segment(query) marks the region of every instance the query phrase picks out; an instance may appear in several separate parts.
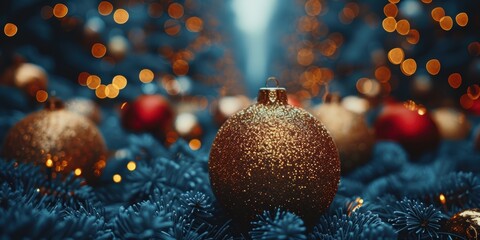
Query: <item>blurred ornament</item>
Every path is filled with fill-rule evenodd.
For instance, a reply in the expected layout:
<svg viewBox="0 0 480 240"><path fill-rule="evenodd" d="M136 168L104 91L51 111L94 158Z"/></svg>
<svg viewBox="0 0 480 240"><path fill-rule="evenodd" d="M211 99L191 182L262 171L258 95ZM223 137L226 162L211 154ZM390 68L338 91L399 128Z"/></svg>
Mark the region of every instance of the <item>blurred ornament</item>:
<svg viewBox="0 0 480 240"><path fill-rule="evenodd" d="M67 101L65 104L66 109L88 118L94 122L94 123L99 124L101 120L102 117L101 110L97 104L93 101L89 99L83 98L75 98Z"/></svg>
<svg viewBox="0 0 480 240"><path fill-rule="evenodd" d="M19 63L16 63L10 68L6 70L3 74L0 79L0 83L7 85L14 86L24 91L27 95L33 99L36 99L37 92L41 90L46 91L48 82L48 78L45 70L37 65L30 63L25 63L20 60L15 60Z"/></svg>
<svg viewBox="0 0 480 240"><path fill-rule="evenodd" d="M452 140L456 140L465 139L468 135L470 131L471 127L470 123L464 114L454 109L448 108L441 108L436 110L432 112L432 117L436 124L439 130L441 138Z"/></svg>
<svg viewBox="0 0 480 240"><path fill-rule="evenodd" d="M423 107L419 107L411 101L405 104L391 103L386 105L375 122L375 133L378 140L392 140L401 144L413 158L419 157L423 153L436 148L440 141L440 135L437 127L435 123Z"/></svg>
<svg viewBox="0 0 480 240"><path fill-rule="evenodd" d="M473 209L469 209L461 211L457 213L451 218L447 221L444 227L444 231L455 234L463 239L476 239L480 238L480 209L474 208Z"/></svg>
<svg viewBox="0 0 480 240"><path fill-rule="evenodd" d="M198 118L192 113L188 112L177 114L174 125L176 131L179 135L181 137L188 140L201 137L203 131L199 122Z"/></svg>
<svg viewBox="0 0 480 240"><path fill-rule="evenodd" d="M100 175L102 170L106 164L106 147L102 135L95 125L88 119L75 113L68 111L63 108L63 103L56 99L52 99L48 101L45 109L28 115L14 126L10 130L5 139L2 154L5 158L20 162L33 163L36 165L42 166L45 171L53 177L58 173L67 174L72 172L78 176L83 176L89 183L93 183Z"/></svg>
<svg viewBox="0 0 480 240"><path fill-rule="evenodd" d="M333 97L330 101L320 105L313 110L314 115L323 123L333 138L338 148L340 157L342 174L344 174L364 164L370 160L374 143L374 134L368 127L364 119L364 116L350 111L341 106L338 101L338 97Z"/></svg>
<svg viewBox="0 0 480 240"><path fill-rule="evenodd" d="M173 129L174 112L167 99L160 95L140 95L137 99L130 103L124 105L121 110L121 121L125 129L135 132L149 132L163 139L166 133Z"/></svg>
<svg viewBox="0 0 480 240"><path fill-rule="evenodd" d="M341 104L344 108L348 110L359 114L363 114L368 111L370 107L370 103L366 99L356 96L347 96L342 99Z"/></svg>
<svg viewBox="0 0 480 240"><path fill-rule="evenodd" d="M242 95L239 95L235 96L227 96L221 97L218 101L213 104L213 112L214 118L218 125L222 125L229 117L241 110L249 106L250 104L250 100L246 97Z"/></svg>
<svg viewBox="0 0 480 240"><path fill-rule="evenodd" d="M295 95L291 94L287 94L287 101L289 105L293 105L292 106L301 108L302 107L302 103L301 102Z"/></svg>
<svg viewBox="0 0 480 240"><path fill-rule="evenodd" d="M210 153L209 170L212 188L217 198L224 206L231 216L242 224L247 224L255 215L278 207L294 212L311 224L317 219L320 214L328 208L336 193L340 176L340 163L337 149L333 140L323 125L314 117L305 110L288 105L286 90L278 87L278 81L276 87L260 88L257 103L235 114L224 123L217 134Z"/></svg>

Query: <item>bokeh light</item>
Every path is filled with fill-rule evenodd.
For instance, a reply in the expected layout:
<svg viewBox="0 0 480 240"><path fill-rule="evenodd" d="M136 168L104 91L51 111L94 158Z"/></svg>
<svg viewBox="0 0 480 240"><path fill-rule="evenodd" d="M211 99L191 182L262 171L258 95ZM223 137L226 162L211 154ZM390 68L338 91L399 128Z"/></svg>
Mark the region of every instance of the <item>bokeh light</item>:
<svg viewBox="0 0 480 240"><path fill-rule="evenodd" d="M403 19L404 20L399 20L396 25L396 31L401 35L407 35L409 33L410 29L410 24L407 20Z"/></svg>
<svg viewBox="0 0 480 240"><path fill-rule="evenodd" d="M178 3L171 3L168 8L168 12L169 16L175 19L177 19L181 18L184 14L184 9L182 5Z"/></svg>
<svg viewBox="0 0 480 240"><path fill-rule="evenodd" d="M122 181L122 178L120 174L114 174L112 178L112 180L116 183L118 183Z"/></svg>
<svg viewBox="0 0 480 240"><path fill-rule="evenodd" d="M106 85L101 84L101 85L98 86L95 90L95 94L99 99L103 99L107 97L106 90Z"/></svg>
<svg viewBox="0 0 480 240"><path fill-rule="evenodd" d="M383 10L386 17L390 17L394 18L396 17L398 13L398 9L396 5L392 3L388 3L384 8Z"/></svg>
<svg viewBox="0 0 480 240"><path fill-rule="evenodd" d="M185 75L187 74L189 70L189 66L188 62L182 59L181 59L174 61L173 66L172 64L174 74L179 75Z"/></svg>
<svg viewBox="0 0 480 240"><path fill-rule="evenodd" d="M200 32L203 28L203 20L198 17L191 17L187 19L185 23L187 30L193 32Z"/></svg>
<svg viewBox="0 0 480 240"><path fill-rule="evenodd" d="M409 76L413 75L416 71L417 69L417 65L415 60L411 58L404 60L401 64L401 70L404 75Z"/></svg>
<svg viewBox="0 0 480 240"><path fill-rule="evenodd" d="M459 102L460 100L460 105L465 109L469 109L473 106L474 102L468 95L468 93L467 95L466 93L461 96Z"/></svg>
<svg viewBox="0 0 480 240"><path fill-rule="evenodd" d="M167 34L172 36L176 35L180 32L181 28L181 26L179 22L175 20L171 19L169 19L164 23L164 27L165 31Z"/></svg>
<svg viewBox="0 0 480 240"><path fill-rule="evenodd" d="M192 150L196 150L200 149L201 145L201 141L197 139L193 139L189 141L189 146Z"/></svg>
<svg viewBox="0 0 480 240"><path fill-rule="evenodd" d="M110 2L106 1L103 1L99 3L98 7L98 11L100 15L106 16L110 14L113 10L113 6Z"/></svg>
<svg viewBox="0 0 480 240"><path fill-rule="evenodd" d="M105 46L106 45L104 45L100 43L94 43L91 49L91 54L96 58L103 58L101 57L105 56L107 50Z"/></svg>
<svg viewBox="0 0 480 240"><path fill-rule="evenodd" d="M431 11L431 15L434 20L438 22L439 20L440 22L441 18L445 16L445 12L443 8L441 7L437 7L435 8Z"/></svg>
<svg viewBox="0 0 480 240"><path fill-rule="evenodd" d="M405 56L404 53L403 49L399 48L393 48L395 49L391 49L388 53L388 58L391 63L396 65L401 64Z"/></svg>
<svg viewBox="0 0 480 240"><path fill-rule="evenodd" d="M152 81L153 81L154 77L154 72L149 69L142 69L139 73L139 80L144 83L148 83Z"/></svg>
<svg viewBox="0 0 480 240"><path fill-rule="evenodd" d="M395 31L397 22L396 22L395 18L391 17L386 17L382 22L382 27L383 27L385 31L389 32L393 32Z"/></svg>
<svg viewBox="0 0 480 240"><path fill-rule="evenodd" d="M130 161L129 163L128 161L127 168L129 171L134 171L136 169L136 165L135 161Z"/></svg>
<svg viewBox="0 0 480 240"><path fill-rule="evenodd" d="M6 25L5 23L4 30L4 34L9 37L11 37L15 36L18 30L17 26L15 24L11 23L7 23Z"/></svg>
<svg viewBox="0 0 480 240"><path fill-rule="evenodd" d="M101 83L101 78L96 75L89 75L87 78L86 84L88 88L92 89L92 90L97 88L99 87Z"/></svg>
<svg viewBox="0 0 480 240"><path fill-rule="evenodd" d="M464 12L460 12L462 13L457 14L455 18L456 21L459 26L463 27L467 25L468 23L468 19L469 21L468 15Z"/></svg>
<svg viewBox="0 0 480 240"><path fill-rule="evenodd" d="M316 16L320 14L322 10L322 3L318 0L308 0L305 4L304 9L305 7L305 12L310 16Z"/></svg>
<svg viewBox="0 0 480 240"><path fill-rule="evenodd" d="M65 4L59 3L55 5L53 9L53 15L58 18L62 18L66 16L68 12L68 8Z"/></svg>
<svg viewBox="0 0 480 240"><path fill-rule="evenodd" d="M458 73L453 73L449 75L448 80L449 85L453 88L456 89L460 87L462 83L462 76Z"/></svg>
<svg viewBox="0 0 480 240"><path fill-rule="evenodd" d="M114 21L118 24L125 24L129 19L129 13L124 9L117 9L114 13L113 17Z"/></svg>
<svg viewBox="0 0 480 240"><path fill-rule="evenodd" d="M453 21L451 17L449 16L445 16L440 19L440 25L443 30L448 31L452 29L453 25Z"/></svg>
<svg viewBox="0 0 480 240"><path fill-rule="evenodd" d="M475 100L479 98L480 96L480 86L478 84L474 84L470 86L467 89L467 95L473 100Z"/></svg>
<svg viewBox="0 0 480 240"><path fill-rule="evenodd" d="M406 39L408 43L412 44L416 44L418 43L420 39L420 35L418 31L419 30L413 29L411 29L407 35L407 38Z"/></svg>
<svg viewBox="0 0 480 240"><path fill-rule="evenodd" d="M430 59L426 64L426 68L429 74L433 75L437 75L440 71L441 65L439 61L440 60L434 59Z"/></svg>
<svg viewBox="0 0 480 240"><path fill-rule="evenodd" d="M47 92L43 90L40 90L36 92L36 100L41 103L45 102L48 98L48 94Z"/></svg>
<svg viewBox="0 0 480 240"><path fill-rule="evenodd" d="M379 66L375 71L375 76L378 81L382 83L388 82L390 80L391 76L391 72L389 68L385 66Z"/></svg>
<svg viewBox="0 0 480 240"><path fill-rule="evenodd" d="M116 88L120 90L125 88L127 85L127 79L122 75L116 75L112 80L112 85Z"/></svg>

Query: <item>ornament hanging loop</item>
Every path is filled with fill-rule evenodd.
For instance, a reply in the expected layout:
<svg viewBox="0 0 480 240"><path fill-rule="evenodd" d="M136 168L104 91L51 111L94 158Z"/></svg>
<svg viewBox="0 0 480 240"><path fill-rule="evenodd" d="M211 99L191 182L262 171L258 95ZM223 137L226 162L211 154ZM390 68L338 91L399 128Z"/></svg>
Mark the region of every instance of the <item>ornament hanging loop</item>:
<svg viewBox="0 0 480 240"><path fill-rule="evenodd" d="M274 82L275 84L274 88L275 86L275 88L279 88L279 82L277 78L275 77L270 77L266 80L265 87L269 88L269 82Z"/></svg>

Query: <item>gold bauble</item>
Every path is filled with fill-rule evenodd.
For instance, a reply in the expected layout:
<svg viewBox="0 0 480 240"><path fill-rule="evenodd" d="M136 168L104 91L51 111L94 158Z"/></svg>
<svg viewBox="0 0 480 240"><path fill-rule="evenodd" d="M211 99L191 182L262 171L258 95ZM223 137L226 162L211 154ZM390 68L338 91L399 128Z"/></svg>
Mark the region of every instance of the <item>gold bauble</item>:
<svg viewBox="0 0 480 240"><path fill-rule="evenodd" d="M83 176L89 183L93 183L96 178L100 175L102 170L106 164L106 147L102 136L98 129L89 119L67 110L63 109L63 104L55 100L52 100L46 104L46 109L29 114L10 129L5 139L2 154L6 159L15 160L19 162L30 163L40 166L44 169L46 173L56 177L57 173L62 173L64 176L72 172L78 176Z"/></svg>
<svg viewBox="0 0 480 240"><path fill-rule="evenodd" d="M314 115L325 125L335 142L340 156L342 175L369 161L372 155L372 151L375 139L372 131L371 131L366 123L363 115L355 113L346 109L334 100L332 102L323 104L317 107L313 111Z"/></svg>
<svg viewBox="0 0 480 240"><path fill-rule="evenodd" d="M480 239L480 209L474 208L473 209L469 209L461 211L457 213L445 223L444 230L450 233L452 233L458 236L458 239Z"/></svg>
<svg viewBox="0 0 480 240"><path fill-rule="evenodd" d="M217 134L212 146L209 162L210 179L213 191L218 200L232 217L245 227L256 215L261 213L265 210L272 210L277 207L291 211L302 217L308 224L312 224L324 210L328 208L336 193L340 176L340 163L337 149L333 140L321 122L304 110L287 104L287 96L285 88L260 88L257 103L235 114L224 123Z"/></svg>
<svg viewBox="0 0 480 240"><path fill-rule="evenodd" d="M470 132L471 127L470 123L464 114L456 110L449 108L441 108L434 111L433 110L432 117L438 128L442 138L452 140L460 140L466 138Z"/></svg>

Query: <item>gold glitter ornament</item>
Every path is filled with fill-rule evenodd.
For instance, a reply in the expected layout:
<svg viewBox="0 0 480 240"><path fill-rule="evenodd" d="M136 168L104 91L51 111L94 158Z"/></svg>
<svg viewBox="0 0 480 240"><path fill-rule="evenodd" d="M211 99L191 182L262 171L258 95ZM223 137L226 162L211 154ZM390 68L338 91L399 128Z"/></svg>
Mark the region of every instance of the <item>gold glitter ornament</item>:
<svg viewBox="0 0 480 240"><path fill-rule="evenodd" d="M260 88L257 103L231 116L222 126L217 134L212 146L209 162L209 173L213 191L218 200L232 217L245 227L256 215L261 213L265 210L272 210L277 207L294 212L303 218L308 224L312 224L324 210L328 208L337 191L340 175L340 163L337 149L333 140L321 122L303 109L288 105L286 90L278 87L278 81L276 87Z"/></svg>
<svg viewBox="0 0 480 240"><path fill-rule="evenodd" d="M461 211L457 213L445 223L444 230L450 233L452 233L458 236L458 239L480 239L480 209L474 208L473 209L469 209Z"/></svg>
<svg viewBox="0 0 480 240"><path fill-rule="evenodd" d="M338 100L338 96L332 96L332 99L313 109L314 114L325 126L333 138L338 148L340 157L342 174L348 173L348 172L369 161L372 155L373 146L375 141L373 131L370 129L365 121L364 116L348 110L341 105Z"/></svg>
<svg viewBox="0 0 480 240"><path fill-rule="evenodd" d="M82 116L64 109L63 104L59 100L51 99L47 104L45 109L29 114L10 129L5 139L2 154L6 159L15 160L19 162L30 163L40 166L49 174L55 178L58 172L65 176L72 172L78 176L83 176L89 183L93 183L100 175L102 170L106 164L106 147L103 138L94 123Z"/></svg>

